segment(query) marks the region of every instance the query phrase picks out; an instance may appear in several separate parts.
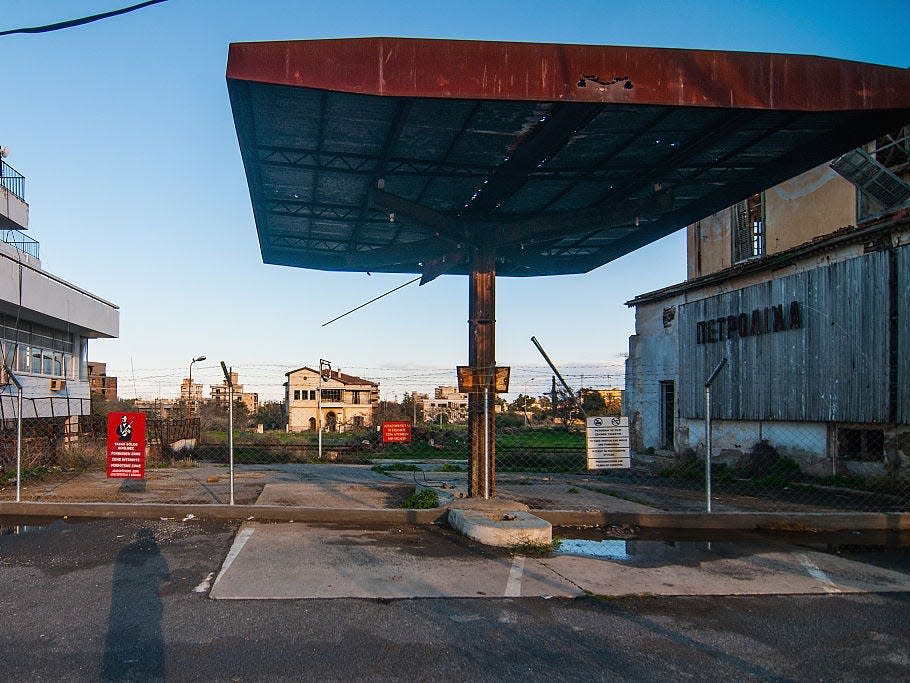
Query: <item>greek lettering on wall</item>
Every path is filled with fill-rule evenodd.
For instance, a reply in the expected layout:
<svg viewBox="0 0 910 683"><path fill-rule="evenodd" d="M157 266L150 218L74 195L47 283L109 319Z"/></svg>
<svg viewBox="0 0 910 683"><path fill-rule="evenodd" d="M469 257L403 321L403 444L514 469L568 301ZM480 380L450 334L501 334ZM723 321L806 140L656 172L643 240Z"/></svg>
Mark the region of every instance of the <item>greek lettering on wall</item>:
<svg viewBox="0 0 910 683"><path fill-rule="evenodd" d="M780 332L802 328L801 310L798 301L793 301L787 306L783 304L753 310L749 313L738 313L697 322L696 327L696 344L711 343Z"/></svg>

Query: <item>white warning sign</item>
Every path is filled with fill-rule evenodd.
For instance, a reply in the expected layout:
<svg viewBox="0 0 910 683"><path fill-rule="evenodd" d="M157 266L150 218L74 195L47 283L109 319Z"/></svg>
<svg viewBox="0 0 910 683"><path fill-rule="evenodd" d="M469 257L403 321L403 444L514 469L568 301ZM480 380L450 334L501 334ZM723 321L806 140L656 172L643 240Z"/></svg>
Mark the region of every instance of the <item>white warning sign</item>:
<svg viewBox="0 0 910 683"><path fill-rule="evenodd" d="M588 417L586 427L587 469L627 468L631 466L629 429L627 417Z"/></svg>

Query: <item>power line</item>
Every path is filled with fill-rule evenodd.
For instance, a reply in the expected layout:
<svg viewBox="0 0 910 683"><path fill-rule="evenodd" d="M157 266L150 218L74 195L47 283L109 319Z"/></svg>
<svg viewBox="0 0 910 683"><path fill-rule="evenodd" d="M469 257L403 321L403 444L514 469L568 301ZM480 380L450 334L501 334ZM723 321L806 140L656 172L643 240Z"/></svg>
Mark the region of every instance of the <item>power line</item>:
<svg viewBox="0 0 910 683"><path fill-rule="evenodd" d="M80 26L134 11L152 5L167 1L165 0L146 0L148 1L124 8L90 16L76 19L69 20L41 26L29 27L0 31L0 36L16 34L33 34L50 32Z"/></svg>

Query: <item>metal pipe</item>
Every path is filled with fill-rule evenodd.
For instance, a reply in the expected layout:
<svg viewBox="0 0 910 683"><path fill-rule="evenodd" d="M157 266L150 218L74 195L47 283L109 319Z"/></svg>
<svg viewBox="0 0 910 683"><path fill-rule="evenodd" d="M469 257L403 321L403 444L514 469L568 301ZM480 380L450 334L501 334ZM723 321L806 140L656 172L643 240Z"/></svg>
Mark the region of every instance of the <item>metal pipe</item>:
<svg viewBox="0 0 910 683"><path fill-rule="evenodd" d="M17 477L16 494L16 503L21 502L21 483L22 475L21 471L22 461L22 422L23 400L23 390L21 384L17 383L17 392L18 396L17 400L18 404L17 416L16 459Z"/></svg>
<svg viewBox="0 0 910 683"><path fill-rule="evenodd" d="M16 448L16 502L21 502L22 457L22 424L23 402L23 387L20 381L10 369L4 359L3 366L7 375L17 388L17 425Z"/></svg>
<svg viewBox="0 0 910 683"><path fill-rule="evenodd" d="M706 458L705 475L706 481L705 485L706 489L706 512L712 512L711 466L712 464L713 430L711 412L711 386L720 372L729 361L725 356L716 367L705 383L705 410L706 432Z"/></svg>
<svg viewBox="0 0 910 683"><path fill-rule="evenodd" d="M573 390L567 383L536 338L532 335L531 340L543 357L554 373L559 379L568 394L576 405L583 416L587 419L587 414L584 410L580 401L577 399ZM555 410L555 399L554 401L554 412Z"/></svg>
<svg viewBox="0 0 910 683"><path fill-rule="evenodd" d="M706 436L706 455L705 478L706 502L706 512L710 513L712 509L711 475L712 453L712 434L711 411L711 392L710 385L706 384L705 392Z"/></svg>
<svg viewBox="0 0 910 683"><path fill-rule="evenodd" d="M484 450L484 461L485 465L484 480L484 498L489 500L490 486L490 451L489 447L490 443L489 416L489 383L484 388L484 423L485 427Z"/></svg>

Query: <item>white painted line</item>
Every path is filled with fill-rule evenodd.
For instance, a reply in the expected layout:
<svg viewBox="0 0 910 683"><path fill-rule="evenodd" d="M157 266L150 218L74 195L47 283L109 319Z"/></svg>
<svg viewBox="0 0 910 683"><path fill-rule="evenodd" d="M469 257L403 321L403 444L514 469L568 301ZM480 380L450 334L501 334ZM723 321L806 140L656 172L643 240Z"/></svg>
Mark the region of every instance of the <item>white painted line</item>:
<svg viewBox="0 0 910 683"><path fill-rule="evenodd" d="M192 590L197 593L205 593L210 589L215 573L211 571L204 580Z"/></svg>
<svg viewBox="0 0 910 683"><path fill-rule="evenodd" d="M513 559L507 583L505 590L504 597L521 597L521 582L524 568L525 556L516 555Z"/></svg>
<svg viewBox="0 0 910 683"><path fill-rule="evenodd" d="M249 528L239 531L232 546L212 587L213 589L224 575L241 551L253 533L254 529Z"/></svg>
<svg viewBox="0 0 910 683"><path fill-rule="evenodd" d="M841 593L842 591L830 578L827 574L823 571L804 554L797 554L795 556L810 575L824 585L823 588L826 593Z"/></svg>

